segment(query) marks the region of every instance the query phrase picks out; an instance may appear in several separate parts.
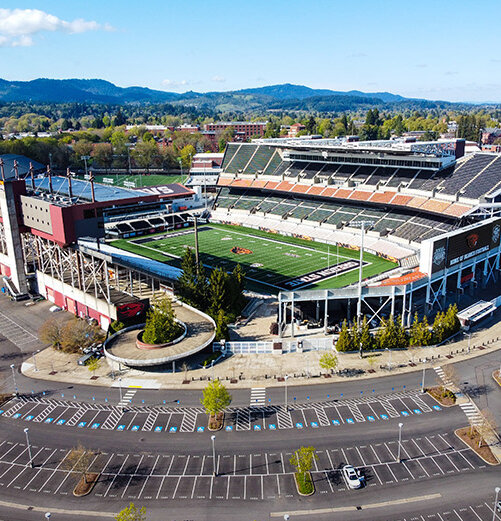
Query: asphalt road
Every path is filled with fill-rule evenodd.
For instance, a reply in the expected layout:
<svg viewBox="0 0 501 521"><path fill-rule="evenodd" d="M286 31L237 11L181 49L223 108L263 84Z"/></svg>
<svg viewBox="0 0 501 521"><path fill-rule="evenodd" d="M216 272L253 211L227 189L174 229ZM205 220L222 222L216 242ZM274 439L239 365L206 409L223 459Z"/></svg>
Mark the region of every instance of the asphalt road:
<svg viewBox="0 0 501 521"><path fill-rule="evenodd" d="M147 508L149 520L250 520L283 519L283 513L291 513L290 519L351 520L491 521L494 486L501 486L500 469L485 465L455 438L453 429L466 425L466 418L458 407L422 414L399 415L385 420L344 422L337 426L255 430L251 428L216 433L216 462L219 475L214 478L211 442L209 432L123 431L71 427L0 417L0 521L43 519L44 510L53 510L52 520L113 519L110 515L132 501ZM341 405L348 399L383 395L419 389L422 371L361 381L303 387L288 386L291 415L301 409L298 405L337 400ZM0 376L4 390L13 390L9 364L20 365L20 361L40 346L31 336L48 313L44 306L25 308L0 298L0 319L5 325L17 306L15 324L9 326L9 335L19 346L4 338L0 328ZM491 372L499 367L499 353L490 354L455 364L463 389L483 408L488 407L500 418L500 389L489 379ZM64 456L79 440L85 447L101 453L95 462L96 470L103 471L103 480L86 499L76 499L70 494L76 476L69 476L56 469ZM118 391L85 386L71 386L27 379L16 372L16 383L21 391L45 392L48 399L73 400L90 403L119 402ZM312 444L320 455L314 474L317 492L312 498L300 498L295 491L288 459L292 451L304 444ZM200 391L136 391L133 404L164 404L182 408L199 405ZM367 478L367 486L357 491L347 490L338 467L347 462L362 468ZM265 404L283 405L284 389L266 389ZM37 467L29 468L23 430L27 424ZM234 404L249 407L250 390L234 390ZM395 462L399 421L403 422L402 463ZM32 509L11 508L8 502L19 503ZM436 377L430 369L428 377L435 382ZM21 329L16 337L16 323Z"/></svg>

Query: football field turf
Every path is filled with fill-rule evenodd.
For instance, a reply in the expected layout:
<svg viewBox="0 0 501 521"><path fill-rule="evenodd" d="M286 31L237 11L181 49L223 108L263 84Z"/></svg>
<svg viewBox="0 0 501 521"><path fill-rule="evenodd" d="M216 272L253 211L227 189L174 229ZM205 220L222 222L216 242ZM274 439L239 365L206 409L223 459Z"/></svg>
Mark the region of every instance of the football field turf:
<svg viewBox="0 0 501 521"><path fill-rule="evenodd" d="M237 263L241 264L249 280L277 289L332 288L345 286L358 280L359 252L315 242L236 226L210 224L199 226L199 248L201 261L209 268L220 267L230 272ZM187 247L195 249L195 237L193 228L187 228L155 235L114 241L111 245L151 258L179 266L179 261ZM393 268L396 264L365 252L364 259L363 277L372 276Z"/></svg>

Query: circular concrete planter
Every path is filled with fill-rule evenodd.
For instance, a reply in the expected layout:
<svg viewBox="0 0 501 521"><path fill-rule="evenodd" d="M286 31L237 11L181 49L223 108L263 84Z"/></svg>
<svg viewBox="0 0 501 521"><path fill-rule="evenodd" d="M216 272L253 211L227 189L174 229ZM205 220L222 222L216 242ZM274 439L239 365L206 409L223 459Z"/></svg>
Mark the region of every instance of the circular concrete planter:
<svg viewBox="0 0 501 521"><path fill-rule="evenodd" d="M186 336L187 332L187 328L186 324L177 319L174 319L178 325L182 326L183 332L181 335L170 342L161 344L152 344L146 343L142 341L142 336L145 330L141 330L138 334L136 340L136 346L138 349L151 350L164 348L169 346L174 345L183 340Z"/></svg>

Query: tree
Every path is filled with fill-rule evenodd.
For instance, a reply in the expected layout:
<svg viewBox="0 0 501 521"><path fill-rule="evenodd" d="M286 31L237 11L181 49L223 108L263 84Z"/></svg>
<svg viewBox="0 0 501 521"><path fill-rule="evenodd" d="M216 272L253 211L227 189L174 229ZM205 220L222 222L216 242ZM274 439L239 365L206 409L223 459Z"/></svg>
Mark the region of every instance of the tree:
<svg viewBox="0 0 501 521"><path fill-rule="evenodd" d="M224 311L228 309L228 303L230 299L229 275L221 268L216 268L211 273L209 277L208 297L209 313L213 316L217 316L220 310Z"/></svg>
<svg viewBox="0 0 501 521"><path fill-rule="evenodd" d="M92 374L94 377L95 373L95 372L100 366L101 365L99 359L95 357L93 357L88 361L86 365L88 369Z"/></svg>
<svg viewBox="0 0 501 521"><path fill-rule="evenodd" d="M84 478L86 485L88 482L88 472L91 465L95 458L96 453L86 448L79 442L77 446L70 451L63 461L61 465L63 469L81 474Z"/></svg>
<svg viewBox="0 0 501 521"><path fill-rule="evenodd" d="M201 402L207 414L213 417L217 416L221 412L231 404L232 398L225 386L218 380L214 380L208 384L206 388L203 391L203 395Z"/></svg>
<svg viewBox="0 0 501 521"><path fill-rule="evenodd" d="M183 167L187 169L190 168L192 159L195 154L196 154L196 150L194 146L190 144L184 147L180 152L181 164L182 162Z"/></svg>
<svg viewBox="0 0 501 521"><path fill-rule="evenodd" d="M228 324L229 320L222 309L220 309L215 320L216 324L215 338L218 340L229 340L230 338Z"/></svg>
<svg viewBox="0 0 501 521"><path fill-rule="evenodd" d="M111 143L97 143L94 147L92 151L92 156L101 166L105 166L106 170L110 167L113 160L113 151Z"/></svg>
<svg viewBox="0 0 501 521"><path fill-rule="evenodd" d="M298 474L304 474L311 471L313 464L313 460L318 460L318 456L314 447L310 446L306 447L302 446L292 454L290 460L291 465L295 467Z"/></svg>
<svg viewBox="0 0 501 521"><path fill-rule="evenodd" d="M326 370L329 370L331 373L334 372L338 365L338 359L336 355L329 351L326 352L321 355L319 362L320 367Z"/></svg>
<svg viewBox="0 0 501 521"><path fill-rule="evenodd" d="M132 154L137 164L141 167L145 168L148 172L154 161L154 160L159 157L157 143L153 140L149 141L142 141L136 145L133 151L132 150Z"/></svg>
<svg viewBox="0 0 501 521"><path fill-rule="evenodd" d="M85 320L79 319L76 317L65 323L61 333L61 343L60 347L63 352L70 353L76 353L82 348L88 347L93 343L103 341L105 336L104 332L98 326L89 324Z"/></svg>
<svg viewBox="0 0 501 521"><path fill-rule="evenodd" d="M368 322L367 317L364 315L361 325L359 335L359 340L362 350L369 350L373 349L373 340L372 336L370 332L370 326Z"/></svg>
<svg viewBox="0 0 501 521"><path fill-rule="evenodd" d="M175 320L175 316L170 299L166 297L157 300L147 313L146 323L142 338L145 343L152 344L162 344L167 343L175 339L181 334L182 328Z"/></svg>
<svg viewBox="0 0 501 521"><path fill-rule="evenodd" d="M146 511L145 507L137 508L134 503L131 502L129 506L120 511L115 517L115 521L146 521Z"/></svg>
<svg viewBox="0 0 501 521"><path fill-rule="evenodd" d="M495 440L496 436L497 427L498 429L496 418L493 414L491 410L486 408L481 411L481 422L475 425L476 430L479 434L479 447L481 446L483 441L487 438L492 436Z"/></svg>
<svg viewBox="0 0 501 521"><path fill-rule="evenodd" d="M45 321L39 329L38 334L40 340L44 343L49 344L56 349L60 349L62 340L62 332L64 327L61 320L55 318L55 317L51 317Z"/></svg>
<svg viewBox="0 0 501 521"><path fill-rule="evenodd" d="M345 319L342 324L341 330L338 339L336 343L336 350L340 352L350 351L353 350L353 339L350 331L348 328L347 322Z"/></svg>

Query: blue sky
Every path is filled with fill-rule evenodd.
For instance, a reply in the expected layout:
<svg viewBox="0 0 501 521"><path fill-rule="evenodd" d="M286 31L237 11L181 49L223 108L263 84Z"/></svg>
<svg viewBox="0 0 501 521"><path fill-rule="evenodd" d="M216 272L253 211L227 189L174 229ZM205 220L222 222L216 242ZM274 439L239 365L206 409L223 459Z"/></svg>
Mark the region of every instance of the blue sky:
<svg viewBox="0 0 501 521"><path fill-rule="evenodd" d="M126 0L38 1L3 0L0 6L0 77L11 80L27 80L39 77L62 78L102 78L122 86L140 85L171 92L229 90L288 82L337 90L389 91L406 96L457 101L501 101L501 54L499 50L499 1L485 0L481 3L443 0L428 1L360 0L254 0L245 2L222 0L155 0L135 2Z"/></svg>

